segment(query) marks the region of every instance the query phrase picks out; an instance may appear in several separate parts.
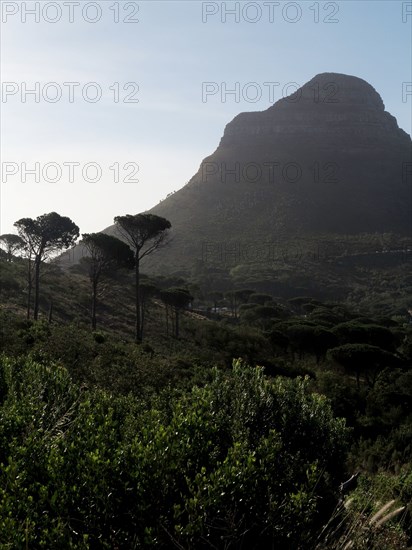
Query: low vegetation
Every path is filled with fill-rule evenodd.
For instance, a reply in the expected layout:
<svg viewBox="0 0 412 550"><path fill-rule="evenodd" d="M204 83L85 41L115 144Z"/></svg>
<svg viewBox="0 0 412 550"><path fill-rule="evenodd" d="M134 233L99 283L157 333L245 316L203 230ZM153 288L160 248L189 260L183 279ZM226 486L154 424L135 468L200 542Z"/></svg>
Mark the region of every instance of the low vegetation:
<svg viewBox="0 0 412 550"><path fill-rule="evenodd" d="M30 257L15 255L22 243L14 239L1 257L0 286L0 547L5 549L46 548L134 548L227 549L400 550L412 546L411 500L412 496L412 326L408 296L390 306L385 292L357 305L350 299L334 301L309 295L279 296L249 281L214 286L213 279L151 276L138 272L138 306L136 310L136 260L115 240L88 235L93 241L93 257L65 271L54 261L40 262L37 320L31 317L34 297L29 296ZM91 266L98 270L98 284L94 288Z"/></svg>

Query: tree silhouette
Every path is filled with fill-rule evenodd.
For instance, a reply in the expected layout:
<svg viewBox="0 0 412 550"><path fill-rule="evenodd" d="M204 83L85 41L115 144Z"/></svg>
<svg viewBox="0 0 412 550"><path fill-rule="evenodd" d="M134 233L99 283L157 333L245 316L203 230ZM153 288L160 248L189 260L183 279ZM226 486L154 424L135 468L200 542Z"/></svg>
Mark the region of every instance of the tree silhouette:
<svg viewBox="0 0 412 550"><path fill-rule="evenodd" d="M114 220L120 234L130 246L134 253L135 271L135 302L136 314L135 337L136 344L142 341L141 319L142 313L141 309L140 290L140 263L143 258L151 254L166 242L166 238L171 225L169 221L164 218L150 214L139 214L135 215L116 216Z"/></svg>
<svg viewBox="0 0 412 550"><path fill-rule="evenodd" d="M23 218L15 222L14 226L16 227L27 248L29 256L29 262L34 256L34 276L35 290L34 313L34 319L37 320L39 307L39 289L40 269L41 263L50 257L52 253L68 248L74 244L79 235L79 228L70 218L61 216L55 212L51 212L40 216L35 219L29 218Z"/></svg>
<svg viewBox="0 0 412 550"><path fill-rule="evenodd" d="M228 291L225 295L226 300L228 301L232 316L236 319L237 317L237 309L238 303L237 298L234 291Z"/></svg>
<svg viewBox="0 0 412 550"><path fill-rule="evenodd" d="M166 307L166 317L168 317L168 307L170 307L173 313L172 318L174 322L174 330L176 339L180 338L179 337L179 320L180 312L187 307L189 303L193 300L193 296L189 292L188 290L180 288L173 288L169 289L163 290L160 293L160 297Z"/></svg>
<svg viewBox="0 0 412 550"><path fill-rule="evenodd" d="M386 367L398 367L402 365L402 360L391 353L378 347L367 344L346 344L341 346L332 348L328 352L329 357L343 367L348 374L356 374L357 387L359 388L361 374L363 373L367 384L373 386L376 380L377 375Z"/></svg>
<svg viewBox="0 0 412 550"><path fill-rule="evenodd" d="M208 296L211 301L212 301L213 305L214 312L216 315L218 306L220 306L221 302L223 299L223 293L220 291L211 291Z"/></svg>
<svg viewBox="0 0 412 550"><path fill-rule="evenodd" d="M4 234L0 236L0 245L5 249L7 262L11 262L16 252L24 248L24 242L22 238L18 235L12 234Z"/></svg>
<svg viewBox="0 0 412 550"><path fill-rule="evenodd" d="M98 286L101 274L117 267L133 267L134 263L134 258L133 253L129 246L118 238L102 233L93 233L91 234L83 234L83 238L82 242L89 254L85 259L89 264L89 277L92 288L91 322L92 330L96 330L96 308L97 302Z"/></svg>
<svg viewBox="0 0 412 550"><path fill-rule="evenodd" d="M390 329L371 323L363 323L352 321L336 325L333 329L334 334L338 337L339 341L342 345L345 344L363 343L377 346L388 351L394 351L396 348L396 338Z"/></svg>
<svg viewBox="0 0 412 550"><path fill-rule="evenodd" d="M19 251L23 252L23 256L27 259L27 312L26 316L28 320L30 318L31 298L33 283L33 264L32 259L33 255L31 250L24 241L21 236L13 234L5 234L0 237L0 245L2 245L5 250L6 256L5 255L6 261L11 262L15 253Z"/></svg>
<svg viewBox="0 0 412 550"><path fill-rule="evenodd" d="M234 294L238 303L243 304L248 302L250 296L255 293L255 291L251 289L241 289L235 291Z"/></svg>

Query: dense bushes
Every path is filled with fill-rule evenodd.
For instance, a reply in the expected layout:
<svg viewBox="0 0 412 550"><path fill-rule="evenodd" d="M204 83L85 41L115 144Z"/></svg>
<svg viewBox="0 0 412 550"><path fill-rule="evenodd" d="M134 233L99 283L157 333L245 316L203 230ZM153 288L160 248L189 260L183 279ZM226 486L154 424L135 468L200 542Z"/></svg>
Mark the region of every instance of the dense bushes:
<svg viewBox="0 0 412 550"><path fill-rule="evenodd" d="M267 379L261 370L236 362L231 373L214 372L212 383L176 398L171 391L160 396L151 407L134 397L113 397L99 390L83 390L73 384L66 370L55 365L3 358L1 362L0 455L0 532L2 548L172 548L175 544L185 548L239 547L242 543L248 548L305 548L326 511L320 504L327 500L333 509L333 497L341 471L347 433L343 421L335 419L325 398L309 392L306 380Z"/></svg>

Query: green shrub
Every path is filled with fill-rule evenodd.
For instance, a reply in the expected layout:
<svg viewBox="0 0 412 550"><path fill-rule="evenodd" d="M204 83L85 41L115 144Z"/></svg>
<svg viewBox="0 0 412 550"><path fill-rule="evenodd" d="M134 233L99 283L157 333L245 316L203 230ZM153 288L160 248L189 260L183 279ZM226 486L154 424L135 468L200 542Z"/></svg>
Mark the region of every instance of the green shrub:
<svg viewBox="0 0 412 550"><path fill-rule="evenodd" d="M211 383L180 396L173 391L165 391L148 406L132 396L115 397L98 390L81 390L72 383L66 370L54 364L40 364L30 360L12 361L2 358L0 373L3 400L0 410L0 531L4 548L129 548L171 547L176 544L189 548L206 548L222 545L222 539L235 546L243 544L248 548L296 547L311 540L319 522L322 501L330 499L339 478L347 434L342 420L335 419L325 398L308 392L308 380L267 379L260 368L252 368L239 361L235 362L231 373L215 370Z"/></svg>

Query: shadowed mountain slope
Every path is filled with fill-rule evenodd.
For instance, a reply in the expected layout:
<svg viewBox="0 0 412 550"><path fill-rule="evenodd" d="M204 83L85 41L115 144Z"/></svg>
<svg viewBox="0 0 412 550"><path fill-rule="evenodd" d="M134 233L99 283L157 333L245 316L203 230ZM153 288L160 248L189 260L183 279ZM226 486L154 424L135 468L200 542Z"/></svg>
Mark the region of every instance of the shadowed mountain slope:
<svg viewBox="0 0 412 550"><path fill-rule="evenodd" d="M202 161L198 171L187 185L154 207L150 212L171 220L173 242L148 260L150 269L163 270L172 265L175 269L188 268L197 260L204 259L205 248L211 250L219 243L229 248L235 243L247 243L248 247L271 242L309 241L316 242L341 235L378 234L389 233L406 237L412 236L412 206L411 195L412 148L410 136L398 127L396 119L385 110L382 99L371 85L357 77L333 73L324 73L316 76L291 96L281 99L265 111L241 113L227 125L219 145L214 153Z"/></svg>

